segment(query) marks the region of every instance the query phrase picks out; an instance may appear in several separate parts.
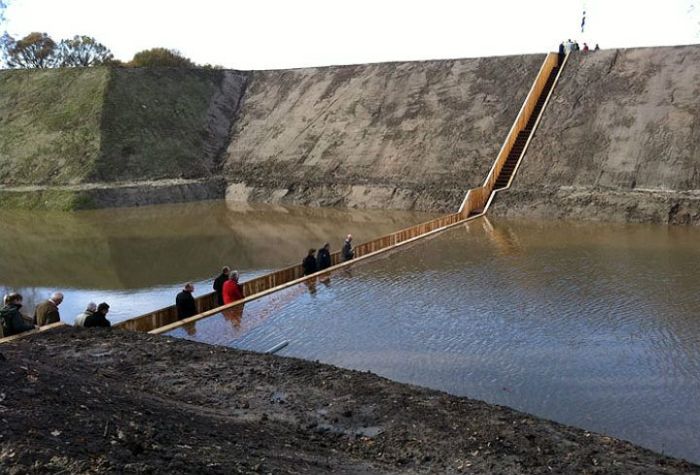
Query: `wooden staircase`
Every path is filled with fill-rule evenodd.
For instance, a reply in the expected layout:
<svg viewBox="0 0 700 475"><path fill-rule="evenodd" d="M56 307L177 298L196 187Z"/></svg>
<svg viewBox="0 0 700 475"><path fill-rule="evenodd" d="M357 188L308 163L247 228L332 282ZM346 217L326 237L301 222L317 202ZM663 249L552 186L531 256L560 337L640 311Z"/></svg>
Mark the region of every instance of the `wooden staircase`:
<svg viewBox="0 0 700 475"><path fill-rule="evenodd" d="M544 106L559 71L559 66L553 68L531 114L525 127L519 133L499 174L494 186L494 191L504 188L508 185L527 144L533 132L534 127Z"/></svg>

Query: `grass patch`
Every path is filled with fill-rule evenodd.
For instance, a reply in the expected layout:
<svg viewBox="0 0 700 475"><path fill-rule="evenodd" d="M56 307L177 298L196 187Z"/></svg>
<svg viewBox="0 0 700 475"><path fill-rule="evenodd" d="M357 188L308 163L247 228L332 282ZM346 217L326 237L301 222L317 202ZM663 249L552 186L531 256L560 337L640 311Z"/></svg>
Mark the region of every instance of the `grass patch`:
<svg viewBox="0 0 700 475"><path fill-rule="evenodd" d="M94 172L95 163L100 147L100 125L104 92L109 72L108 68L73 68L49 70L18 70L0 71L0 183L7 185L59 185L81 183Z"/></svg>
<svg viewBox="0 0 700 475"><path fill-rule="evenodd" d="M104 105L104 113L102 125L102 148L94 179L101 182L171 178L194 178L210 176L213 164L206 158L205 145L208 138L207 122L209 105L222 80L222 72L217 70L168 68L147 69L115 69L111 71L111 77Z"/></svg>
<svg viewBox="0 0 700 475"><path fill-rule="evenodd" d="M80 209L85 209L94 208L94 204L89 192L82 191L60 190L48 190L21 192L0 190L0 209L24 209L41 210L72 211Z"/></svg>

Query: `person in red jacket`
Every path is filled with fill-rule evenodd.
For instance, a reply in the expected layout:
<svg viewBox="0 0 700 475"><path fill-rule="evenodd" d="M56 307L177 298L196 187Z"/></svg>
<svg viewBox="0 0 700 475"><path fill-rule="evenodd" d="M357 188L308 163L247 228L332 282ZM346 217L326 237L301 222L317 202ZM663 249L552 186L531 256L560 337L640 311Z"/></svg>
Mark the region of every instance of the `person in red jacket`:
<svg viewBox="0 0 700 475"><path fill-rule="evenodd" d="M228 280L224 283L222 291L224 304L228 304L237 300L243 299L244 295L242 286L238 283L239 273L235 270L230 272Z"/></svg>

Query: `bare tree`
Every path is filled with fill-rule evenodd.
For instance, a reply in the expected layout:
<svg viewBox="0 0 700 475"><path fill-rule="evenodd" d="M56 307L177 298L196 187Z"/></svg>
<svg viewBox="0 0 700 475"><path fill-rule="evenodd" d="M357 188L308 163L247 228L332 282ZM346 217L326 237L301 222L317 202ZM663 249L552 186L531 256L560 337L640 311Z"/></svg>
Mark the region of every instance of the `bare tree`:
<svg viewBox="0 0 700 475"><path fill-rule="evenodd" d="M7 47L10 43L11 38L7 31L3 31L5 32L0 33L0 67L3 67L6 63L7 51ZM5 14L8 4L9 0L0 0L0 26L4 23L6 19Z"/></svg>

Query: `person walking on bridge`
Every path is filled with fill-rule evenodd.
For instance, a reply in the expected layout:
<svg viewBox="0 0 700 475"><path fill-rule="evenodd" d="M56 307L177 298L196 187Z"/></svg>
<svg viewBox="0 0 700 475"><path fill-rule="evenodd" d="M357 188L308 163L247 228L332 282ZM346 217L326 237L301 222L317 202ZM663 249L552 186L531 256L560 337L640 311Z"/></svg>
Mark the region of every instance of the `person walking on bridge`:
<svg viewBox="0 0 700 475"><path fill-rule="evenodd" d="M14 335L34 329L34 327L25 322L20 312L20 308L22 307L23 298L21 294L12 292L6 298L6 303L0 310L0 337L6 337Z"/></svg>
<svg viewBox="0 0 700 475"><path fill-rule="evenodd" d="M223 286L223 296L224 304L228 304L233 302L244 298L244 294L242 286L238 283L239 275L238 271L235 270L230 272L229 276L229 280L226 281Z"/></svg>
<svg viewBox="0 0 700 475"><path fill-rule="evenodd" d="M192 293L194 290L194 285L190 282L185 284L183 289L176 297L177 318L181 320L197 314L196 305Z"/></svg>
<svg viewBox="0 0 700 475"><path fill-rule="evenodd" d="M568 39L564 44L564 48L565 54L567 54L573 51L573 41L570 39Z"/></svg>
<svg viewBox="0 0 700 475"><path fill-rule="evenodd" d="M348 234L343 246L342 251L342 256L344 261L346 261L350 260L354 258L354 251L351 244L352 240L352 235Z"/></svg>
<svg viewBox="0 0 700 475"><path fill-rule="evenodd" d="M221 306L224 305L223 292L223 288L224 284L229 278L230 269L227 265L222 268L222 273L216 278L213 284L213 288L217 295L217 306Z"/></svg>
<svg viewBox="0 0 700 475"><path fill-rule="evenodd" d="M308 276L318 271L318 267L315 255L316 250L312 248L313 249L309 249L307 256L303 259L302 264L303 272L304 276Z"/></svg>
<svg viewBox="0 0 700 475"><path fill-rule="evenodd" d="M87 306L85 311L78 315L75 319L74 325L77 327L84 327L86 319L94 314L97 310L97 306L94 302L90 302Z"/></svg>
<svg viewBox="0 0 700 475"><path fill-rule="evenodd" d="M106 316L109 310L109 305L104 302L98 305L96 311L91 315L85 319L84 325L86 328L93 327L103 327L107 328L111 327L111 323L107 320Z"/></svg>
<svg viewBox="0 0 700 475"><path fill-rule="evenodd" d="M564 42L561 42L559 46L558 53L558 65L561 66L564 60L566 52L565 49Z"/></svg>
<svg viewBox="0 0 700 475"><path fill-rule="evenodd" d="M318 250L317 256L317 260L318 270L323 270L331 266L332 262L330 252L330 245L327 241L322 248Z"/></svg>
<svg viewBox="0 0 700 475"><path fill-rule="evenodd" d="M43 326L59 322L60 320L60 316L58 308L64 298L63 294L60 292L54 292L51 297L51 298L41 303L36 306L33 318L34 324L38 326Z"/></svg>

